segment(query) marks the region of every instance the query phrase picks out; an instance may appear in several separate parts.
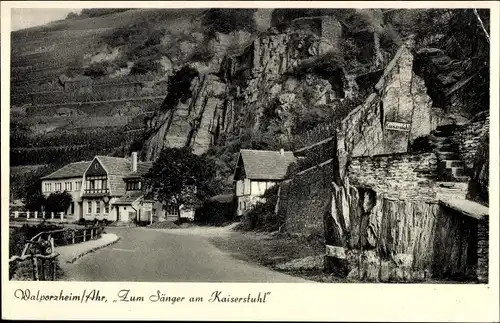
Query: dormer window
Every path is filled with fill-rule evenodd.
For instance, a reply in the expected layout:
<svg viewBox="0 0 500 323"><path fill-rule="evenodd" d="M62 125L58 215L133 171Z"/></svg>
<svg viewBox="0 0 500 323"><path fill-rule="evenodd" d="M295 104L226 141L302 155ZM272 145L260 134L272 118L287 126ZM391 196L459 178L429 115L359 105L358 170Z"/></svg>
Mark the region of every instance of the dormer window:
<svg viewBox="0 0 500 323"><path fill-rule="evenodd" d="M127 181L126 186L126 190L130 191L131 190L141 190L142 188L142 182L138 180L129 180L131 181Z"/></svg>

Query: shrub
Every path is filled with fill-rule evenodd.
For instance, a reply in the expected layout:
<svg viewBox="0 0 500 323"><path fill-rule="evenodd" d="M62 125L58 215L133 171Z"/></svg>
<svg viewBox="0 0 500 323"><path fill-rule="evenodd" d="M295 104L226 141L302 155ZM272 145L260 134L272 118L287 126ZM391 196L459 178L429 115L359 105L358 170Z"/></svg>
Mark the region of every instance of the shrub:
<svg viewBox="0 0 500 323"><path fill-rule="evenodd" d="M149 56L141 58L135 62L131 69L130 73L133 74L146 74L149 72L156 73L160 71L161 69L161 65L156 59L154 56Z"/></svg>
<svg viewBox="0 0 500 323"><path fill-rule="evenodd" d="M250 210L243 215L242 220L242 228L245 230L268 231L270 232L279 230L279 229L284 223L284 218L275 213L275 207L277 202L279 185L276 185L266 190L266 191L262 197L266 200L265 201L256 203Z"/></svg>
<svg viewBox="0 0 500 323"><path fill-rule="evenodd" d="M212 225L219 226L224 225L229 222L233 219L233 203L221 203L217 201L206 201L201 208L198 208L195 213L194 221L201 224Z"/></svg>
<svg viewBox="0 0 500 323"><path fill-rule="evenodd" d="M208 62L212 60L214 56L214 53L212 49L205 43L200 43L202 44L198 44L192 52L189 58L189 61L198 62Z"/></svg>
<svg viewBox="0 0 500 323"><path fill-rule="evenodd" d="M111 69L111 64L108 62L100 62L98 63L94 63L90 64L87 68L86 67L83 73L84 75L89 76L93 78L101 77L107 75L108 75L112 68Z"/></svg>

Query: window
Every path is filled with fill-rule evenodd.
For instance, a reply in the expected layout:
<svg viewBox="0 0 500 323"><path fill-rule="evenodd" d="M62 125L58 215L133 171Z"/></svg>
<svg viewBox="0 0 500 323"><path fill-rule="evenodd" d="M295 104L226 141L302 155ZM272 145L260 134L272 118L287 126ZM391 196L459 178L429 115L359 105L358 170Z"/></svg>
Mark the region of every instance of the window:
<svg viewBox="0 0 500 323"><path fill-rule="evenodd" d="M63 185L60 183L55 183L55 191L61 191L61 186Z"/></svg>
<svg viewBox="0 0 500 323"><path fill-rule="evenodd" d="M65 190L68 191L72 191L72 182L65 182Z"/></svg>
<svg viewBox="0 0 500 323"><path fill-rule="evenodd" d="M91 201L89 201L87 202L88 208L87 212L88 214L92 213L92 206Z"/></svg>
<svg viewBox="0 0 500 323"><path fill-rule="evenodd" d="M179 215L179 210L177 206L175 205L169 205L166 210L168 215Z"/></svg>
<svg viewBox="0 0 500 323"><path fill-rule="evenodd" d="M76 186L75 188L76 190L80 190L82 185L82 181L76 181L75 186Z"/></svg>
<svg viewBox="0 0 500 323"><path fill-rule="evenodd" d="M95 202L96 204L96 213L99 214L101 209L101 201L97 201Z"/></svg>
<svg viewBox="0 0 500 323"><path fill-rule="evenodd" d="M127 181L126 188L126 190L141 190L142 186L142 185L141 181Z"/></svg>
<svg viewBox="0 0 500 323"><path fill-rule="evenodd" d="M104 207L104 213L108 214L109 212L109 204L105 204Z"/></svg>
<svg viewBox="0 0 500 323"><path fill-rule="evenodd" d="M45 183L44 186L44 191L46 192L50 192L52 189L52 184L50 183Z"/></svg>

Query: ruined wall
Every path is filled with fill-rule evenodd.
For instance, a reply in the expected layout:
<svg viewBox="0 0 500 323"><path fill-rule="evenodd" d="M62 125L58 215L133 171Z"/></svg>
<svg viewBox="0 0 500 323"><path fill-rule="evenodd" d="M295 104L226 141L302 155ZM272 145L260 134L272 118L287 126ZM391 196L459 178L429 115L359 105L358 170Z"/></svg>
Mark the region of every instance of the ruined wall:
<svg viewBox="0 0 500 323"><path fill-rule="evenodd" d="M372 281L418 281L432 278L447 279L469 279L476 276L475 268L477 261L477 244L475 238L478 220L441 207L435 202L430 202L414 198L390 198L371 189L347 185L343 187L333 184L331 204L326 214L327 244L332 246L327 248L326 269L348 278Z"/></svg>
<svg viewBox="0 0 500 323"><path fill-rule="evenodd" d="M323 240L324 234L324 214L328 205L330 193L330 184L332 180L333 171L331 162L326 162L298 174L286 184L287 196L283 198L283 194L280 194L277 213L282 214L286 214L285 227L287 232L298 235L309 236L313 236Z"/></svg>

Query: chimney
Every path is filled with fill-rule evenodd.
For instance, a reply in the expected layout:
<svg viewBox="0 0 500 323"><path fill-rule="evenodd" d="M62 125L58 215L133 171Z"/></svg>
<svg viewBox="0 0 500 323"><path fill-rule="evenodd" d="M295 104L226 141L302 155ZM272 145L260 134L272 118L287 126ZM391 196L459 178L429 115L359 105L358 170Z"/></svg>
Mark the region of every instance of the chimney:
<svg viewBox="0 0 500 323"><path fill-rule="evenodd" d="M280 155L283 156L284 156L284 149L282 149L284 148L280 149Z"/></svg>
<svg viewBox="0 0 500 323"><path fill-rule="evenodd" d="M131 166L132 170L130 171L135 172L137 171L137 152L132 152L131 159L132 159L131 162Z"/></svg>

